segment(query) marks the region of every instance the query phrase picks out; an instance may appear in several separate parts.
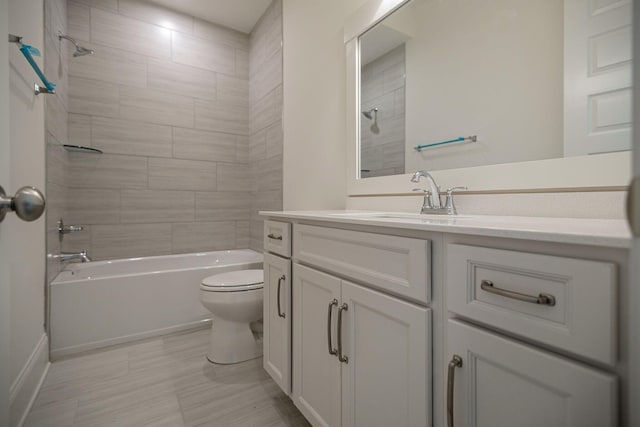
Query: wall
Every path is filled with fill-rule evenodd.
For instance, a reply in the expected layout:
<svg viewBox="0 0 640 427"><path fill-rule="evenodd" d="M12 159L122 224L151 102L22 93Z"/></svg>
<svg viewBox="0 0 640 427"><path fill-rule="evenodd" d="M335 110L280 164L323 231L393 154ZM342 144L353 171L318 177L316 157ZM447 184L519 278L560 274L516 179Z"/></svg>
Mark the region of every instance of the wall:
<svg viewBox="0 0 640 427"><path fill-rule="evenodd" d="M283 151L282 105L282 0L274 0L252 31L250 39L250 75L249 84L250 116L249 164L251 183L251 233L250 248L262 251L263 243L263 219L257 214L261 210L282 210L283 194L282 156Z"/></svg>
<svg viewBox="0 0 640 427"><path fill-rule="evenodd" d="M249 36L188 16L142 2L128 0L68 1L68 32L82 44L95 50L95 55L69 59L68 143L99 148L105 154L68 153L67 187L65 223L86 226L86 231L65 237L63 250L87 249L94 260L249 247L250 240L251 179L249 172Z"/></svg>

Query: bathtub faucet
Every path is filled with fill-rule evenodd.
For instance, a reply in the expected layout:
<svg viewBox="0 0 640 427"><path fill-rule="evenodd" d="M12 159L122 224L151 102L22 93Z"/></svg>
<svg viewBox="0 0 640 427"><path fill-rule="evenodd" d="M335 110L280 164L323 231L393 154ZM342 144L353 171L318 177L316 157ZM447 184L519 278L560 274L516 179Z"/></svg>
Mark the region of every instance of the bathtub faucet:
<svg viewBox="0 0 640 427"><path fill-rule="evenodd" d="M91 258L87 255L87 251L86 250L82 250L82 251L78 253L74 253L62 252L58 255L53 255L52 257L56 259L60 259L60 261L67 261L76 259L80 259L83 263L92 261L91 260Z"/></svg>

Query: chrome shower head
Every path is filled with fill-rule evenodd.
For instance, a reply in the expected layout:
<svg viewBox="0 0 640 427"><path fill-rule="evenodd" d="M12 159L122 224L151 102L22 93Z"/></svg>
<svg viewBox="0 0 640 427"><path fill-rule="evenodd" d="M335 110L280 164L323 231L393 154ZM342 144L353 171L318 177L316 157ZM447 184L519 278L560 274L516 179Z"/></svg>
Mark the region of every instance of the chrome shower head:
<svg viewBox="0 0 640 427"><path fill-rule="evenodd" d="M363 116L370 120L371 120L375 117L373 116L377 117L378 108L376 107L375 107L371 109L372 110L362 112Z"/></svg>
<svg viewBox="0 0 640 427"><path fill-rule="evenodd" d="M65 35L60 32L58 32L58 36L59 40L64 39L65 39L73 43L76 49L73 54L73 57L79 57L81 56L90 55L94 53L94 51L92 50L79 45L74 39L67 35Z"/></svg>

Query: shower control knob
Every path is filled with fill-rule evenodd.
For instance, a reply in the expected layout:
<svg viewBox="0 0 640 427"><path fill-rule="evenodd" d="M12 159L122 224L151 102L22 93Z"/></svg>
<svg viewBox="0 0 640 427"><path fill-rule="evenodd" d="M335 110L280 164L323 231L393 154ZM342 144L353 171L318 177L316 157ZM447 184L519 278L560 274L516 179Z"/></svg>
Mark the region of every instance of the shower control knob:
<svg viewBox="0 0 640 427"><path fill-rule="evenodd" d="M43 194L36 188L27 186L20 188L13 197L7 197L3 189L0 185L0 222L3 220L7 212L15 211L18 217L25 221L33 221L39 218L45 210L45 199Z"/></svg>

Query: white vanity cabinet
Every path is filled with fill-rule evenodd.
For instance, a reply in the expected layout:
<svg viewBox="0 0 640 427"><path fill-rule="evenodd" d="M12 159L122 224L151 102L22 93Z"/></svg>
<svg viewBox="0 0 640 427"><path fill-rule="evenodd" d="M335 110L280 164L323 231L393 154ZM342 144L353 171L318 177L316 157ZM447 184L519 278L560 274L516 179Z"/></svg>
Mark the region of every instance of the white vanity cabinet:
<svg viewBox="0 0 640 427"><path fill-rule="evenodd" d="M293 399L295 404L314 426L427 426L431 419L431 382L430 367L431 339L430 310L302 265L294 264L293 277Z"/></svg>
<svg viewBox="0 0 640 427"><path fill-rule="evenodd" d="M291 393L291 267L291 260L287 258L291 253L290 234L291 224L277 221L265 221L264 248L275 253L265 253L263 265L264 275L263 302L263 367L286 394Z"/></svg>

